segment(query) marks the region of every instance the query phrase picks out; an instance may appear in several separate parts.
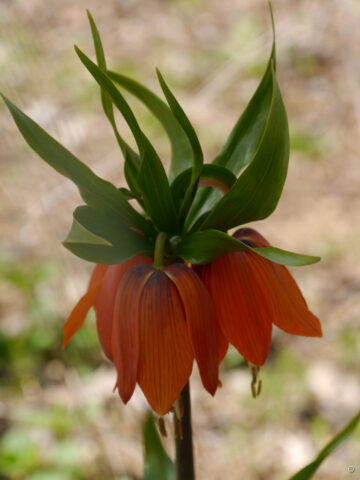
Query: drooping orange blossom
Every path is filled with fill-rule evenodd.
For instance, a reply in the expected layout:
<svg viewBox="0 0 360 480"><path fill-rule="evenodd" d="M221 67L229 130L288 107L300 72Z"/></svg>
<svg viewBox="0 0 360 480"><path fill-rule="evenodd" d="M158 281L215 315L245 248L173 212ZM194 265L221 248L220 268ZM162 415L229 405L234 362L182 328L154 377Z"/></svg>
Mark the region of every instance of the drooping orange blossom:
<svg viewBox="0 0 360 480"><path fill-rule="evenodd" d="M308 308L305 300L298 286L286 267L272 262L250 251L242 251L222 255L215 259L208 265L193 267L207 288L213 300L218 322L227 340L234 345L247 361L259 366L263 365L270 349L272 329L272 323L289 334L316 337L323 336L319 320ZM269 246L268 241L256 231L249 228L241 228L234 233L234 237L251 247L259 248Z"/></svg>
<svg viewBox="0 0 360 480"><path fill-rule="evenodd" d="M177 263L159 269L152 267L152 258L137 256L117 266L95 265L87 291L74 308L64 326L64 347L82 325L90 308L94 305L99 339L106 355L115 364L117 371L117 381L116 386L123 401L127 403L138 383L152 408L161 415L168 412L188 380L191 373L194 359L196 359L203 384L206 390L213 395L218 385L218 366L225 355L229 342L233 344L247 361L259 366L264 364L270 347L272 324L293 335L322 336L321 327L318 319L309 310L298 286L285 266L276 264L252 252L243 251L221 255L207 265L190 267ZM270 245L257 231L243 227L233 235L252 247L264 247Z"/></svg>
<svg viewBox="0 0 360 480"><path fill-rule="evenodd" d="M95 306L97 326L100 342L107 357L115 364L117 371L117 381L116 386L125 404L132 396L136 383L140 386L153 410L162 415L168 412L179 396L191 374L194 358L196 359L203 384L206 390L213 395L218 387L218 366L225 355L228 345L215 319L215 313L210 296L199 278L193 270L184 264L174 264L158 269L151 266L152 262L151 258L138 256L119 265L110 266L96 265L93 271L87 292L80 300L73 310L64 326L64 347L82 325L91 306Z"/></svg>

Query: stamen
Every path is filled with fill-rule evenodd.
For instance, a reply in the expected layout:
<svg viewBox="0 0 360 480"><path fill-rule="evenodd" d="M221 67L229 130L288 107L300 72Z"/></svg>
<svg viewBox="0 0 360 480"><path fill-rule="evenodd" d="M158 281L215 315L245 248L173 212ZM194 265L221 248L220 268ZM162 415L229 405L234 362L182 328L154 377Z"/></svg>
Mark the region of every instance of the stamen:
<svg viewBox="0 0 360 480"><path fill-rule="evenodd" d="M181 420L181 419L183 416L183 406L182 397L180 396L174 403L172 408L177 419Z"/></svg>
<svg viewBox="0 0 360 480"><path fill-rule="evenodd" d="M184 411L183 400L181 396L175 401L171 409L173 411L174 415L174 428L175 438L180 438L182 441L183 437L182 426L181 420L184 414Z"/></svg>
<svg viewBox="0 0 360 480"><path fill-rule="evenodd" d="M118 386L118 382L116 379L116 382L113 388L112 392L115 393Z"/></svg>
<svg viewBox="0 0 360 480"><path fill-rule="evenodd" d="M158 420L158 425L161 436L166 437L167 437L167 433L165 424L164 419L163 417L159 417Z"/></svg>
<svg viewBox="0 0 360 480"><path fill-rule="evenodd" d="M256 398L257 394L256 389L256 382L255 384L254 380L252 380L251 385L251 390L253 398Z"/></svg>
<svg viewBox="0 0 360 480"><path fill-rule="evenodd" d="M248 365L250 369L252 377L251 386L251 391L253 398L257 398L260 395L262 386L262 380L258 379L259 374L260 370L260 367L249 362L248 361Z"/></svg>

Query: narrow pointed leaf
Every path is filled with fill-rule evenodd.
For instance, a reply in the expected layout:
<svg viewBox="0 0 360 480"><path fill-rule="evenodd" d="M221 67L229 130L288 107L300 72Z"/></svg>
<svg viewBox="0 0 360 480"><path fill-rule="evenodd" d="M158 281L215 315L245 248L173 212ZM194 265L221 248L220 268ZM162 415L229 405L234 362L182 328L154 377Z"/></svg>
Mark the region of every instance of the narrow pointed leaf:
<svg viewBox="0 0 360 480"><path fill-rule="evenodd" d="M270 9L273 31L273 44L269 60L264 74L258 87L253 96L232 130L226 142L212 163L223 166L229 169L236 175L253 160L264 132L268 116L268 113L272 103L273 87L273 78L272 65L275 71L276 66L275 35L271 6ZM208 211L221 197L220 193L210 189L201 189L197 194L195 198L191 209L186 220L186 224L187 228L191 227L198 217Z"/></svg>
<svg viewBox="0 0 360 480"><path fill-rule="evenodd" d="M314 461L309 464L300 471L291 477L289 480L308 480L312 478L314 474L321 464L332 452L352 435L355 430L360 422L360 413L358 413L339 434L338 434L323 448Z"/></svg>
<svg viewBox="0 0 360 480"><path fill-rule="evenodd" d="M87 13L89 21L93 39L96 56L97 61L98 65L101 70L106 71L106 63L103 46L102 44L100 35L94 20L89 10L87 10ZM101 98L104 111L108 118L114 118L112 104L111 100L106 92L102 88L101 93Z"/></svg>
<svg viewBox="0 0 360 480"><path fill-rule="evenodd" d="M122 232L121 240L115 245L111 245L108 240L99 236L100 232L99 227L92 223L87 219L83 220L86 215L83 214L84 210L79 212L78 208L74 213L74 220L70 231L63 244L67 249L77 256L85 260L96 263L107 265L119 264L127 260L135 255L150 255L152 251L150 245L139 235L127 229ZM75 216L83 222L83 224L76 219ZM83 209L88 207L79 207ZM100 234L103 235L103 229Z"/></svg>
<svg viewBox="0 0 360 480"><path fill-rule="evenodd" d="M275 31L271 4L269 3L273 37L272 48L265 72L258 87L245 110L238 120L224 145L213 161L214 164L225 166L229 169L236 175L247 165L251 162L260 142L267 120L267 112L269 111L272 101L272 86L273 68L276 72L276 60Z"/></svg>
<svg viewBox="0 0 360 480"><path fill-rule="evenodd" d="M156 69L160 85L163 91L171 110L186 134L191 145L193 153L193 164L190 184L185 193L184 199L180 208L180 223L182 224L185 219L193 201L196 192L198 179L203 165L203 154L199 140L192 125L184 111L167 85L159 70Z"/></svg>
<svg viewBox="0 0 360 480"><path fill-rule="evenodd" d="M112 101L107 91L101 88L101 99L104 111L113 129L114 133L125 159L124 170L125 176L129 186L134 193L138 193L138 187L135 179L137 175L140 162L138 156L120 135L116 123L114 114ZM107 71L106 63L103 46L100 35L94 20L90 12L87 11L89 21L91 29L96 56L98 66L103 72Z"/></svg>
<svg viewBox="0 0 360 480"><path fill-rule="evenodd" d="M125 159L124 168L124 174L128 185L131 191L139 198L142 193L140 188L137 182L137 178L139 171L140 160L134 151L132 155L132 152L128 149L124 155ZM138 202L142 205L143 206L142 202Z"/></svg>
<svg viewBox="0 0 360 480"><path fill-rule="evenodd" d="M150 110L163 126L170 140L172 157L169 178L171 182L180 173L193 164L193 152L187 136L169 108L160 98L148 89L139 83L125 76L109 70L107 73L112 80L127 90L145 104L146 107Z"/></svg>
<svg viewBox="0 0 360 480"><path fill-rule="evenodd" d="M159 230L175 235L178 231L178 218L167 177L163 166L160 160L148 139L144 138L145 150L144 156L141 161L139 172L137 178L137 182L141 189L143 194L143 201L145 209Z"/></svg>
<svg viewBox="0 0 360 480"><path fill-rule="evenodd" d="M175 480L176 474L175 466L168 456L163 447L155 426L153 416L150 412L145 423L143 432L144 450L144 480Z"/></svg>
<svg viewBox="0 0 360 480"><path fill-rule="evenodd" d="M291 266L299 266L311 264L320 260L319 257L304 255L291 252L274 247L253 248L233 237L217 230L211 230L202 231L191 234L184 238L177 246L176 253L179 257L192 264L206 264L218 256L226 253L245 250L254 252L263 257L269 260L279 264Z"/></svg>
<svg viewBox="0 0 360 480"><path fill-rule="evenodd" d="M159 158L151 144L141 130L133 113L125 99L107 75L79 49L75 47L77 53L81 61L101 87L109 94L115 106L119 109L133 134L140 153L141 162L137 178L137 182L143 194L143 199L145 208L158 228L158 229L172 234L177 232L178 228L177 216L171 195L169 183L163 166Z"/></svg>
<svg viewBox="0 0 360 480"><path fill-rule="evenodd" d="M167 85L159 70L157 69L157 73L160 85L163 91L172 112L185 132L191 145L193 152L193 176L197 177L200 173L203 163L203 154L200 143L197 136L195 131L191 123L177 100Z"/></svg>
<svg viewBox="0 0 360 480"><path fill-rule="evenodd" d="M92 206L105 213L112 212L116 217L119 222L130 227L136 228L151 236L154 235L154 230L150 223L136 211L133 208L126 200L123 194L113 185L94 174L92 170L74 156L58 142L48 134L37 124L19 109L7 98L3 97L12 115L17 126L28 144L40 157L57 171L74 182L77 186L84 201L90 206Z"/></svg>
<svg viewBox="0 0 360 480"><path fill-rule="evenodd" d="M230 190L219 202L204 223L202 228L216 228L224 230L252 221L263 219L270 215L275 209L280 198L286 177L289 157L289 138L287 118L274 70L272 70L273 93L272 100L263 134L253 159Z"/></svg>
<svg viewBox="0 0 360 480"><path fill-rule="evenodd" d="M75 45L75 50L80 60L97 82L101 88L107 92L116 106L122 114L129 127L132 132L141 156L144 150L143 139L143 135L136 119L127 102L109 78L106 73L93 62Z"/></svg>

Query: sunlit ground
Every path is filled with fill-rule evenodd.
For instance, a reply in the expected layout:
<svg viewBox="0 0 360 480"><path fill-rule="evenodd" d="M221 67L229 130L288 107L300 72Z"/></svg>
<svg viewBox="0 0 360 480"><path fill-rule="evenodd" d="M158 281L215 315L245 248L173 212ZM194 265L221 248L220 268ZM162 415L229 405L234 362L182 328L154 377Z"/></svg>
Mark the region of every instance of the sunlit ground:
<svg viewBox="0 0 360 480"><path fill-rule="evenodd" d="M360 3L356 1L273 0L277 34L279 79L289 117L292 149L288 179L279 207L272 217L255 225L273 244L285 249L322 256L322 263L293 271L313 311L322 319L324 339L292 338L276 330L270 357L261 372L263 387L261 396L255 400L250 395L250 374L237 353L230 350L221 370L222 387L213 399L202 388L196 372L192 381L194 431L198 480L284 480L314 458L317 452L356 413L360 405L360 192L360 99L359 95L360 53ZM142 478L141 430L147 406L139 390L126 408L112 391L116 376L99 349L93 314L65 351L61 350L61 325L84 290L92 267L69 254L61 245L71 225L72 211L81 201L76 188L37 158L23 142L4 106L0 102L0 232L0 479L75 480ZM154 67L160 68L196 126L209 162L213 158L249 99L263 73L271 43L270 20L265 0L101 1L0 0L0 89L104 178L122 184L122 159L102 112L97 87L77 59L72 47L75 42L87 53L93 53L85 9L90 8L102 34L110 67L132 76L158 92ZM314 478L318 480L356 479L360 472L360 432L326 460ZM132 104L163 159L169 158L169 148L159 124L136 102ZM169 438L166 445L172 455L173 444ZM165 419L170 434L171 418ZM123 133L129 134L119 118ZM357 467L353 475L347 467Z"/></svg>

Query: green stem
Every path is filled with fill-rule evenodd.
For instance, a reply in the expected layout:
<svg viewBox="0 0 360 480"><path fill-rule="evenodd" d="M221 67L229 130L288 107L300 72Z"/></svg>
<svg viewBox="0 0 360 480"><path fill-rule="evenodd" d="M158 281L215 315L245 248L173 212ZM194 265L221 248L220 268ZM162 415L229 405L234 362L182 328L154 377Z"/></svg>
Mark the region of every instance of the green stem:
<svg viewBox="0 0 360 480"><path fill-rule="evenodd" d="M188 381L180 396L181 414L181 418L177 418L177 413L174 414L175 430L176 462L177 480L195 480L194 461L192 438L191 413L190 386Z"/></svg>
<svg viewBox="0 0 360 480"><path fill-rule="evenodd" d="M154 259L154 261L153 266L158 269L162 269L164 266L164 259L163 261L165 244L166 243L167 237L166 233L162 232L160 232L157 236L155 244Z"/></svg>

